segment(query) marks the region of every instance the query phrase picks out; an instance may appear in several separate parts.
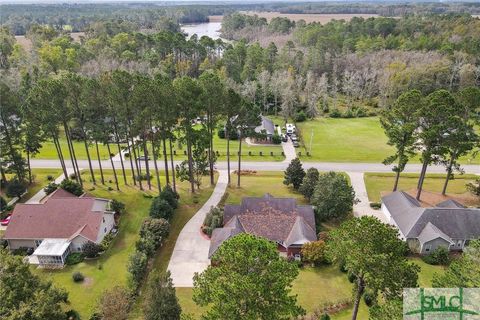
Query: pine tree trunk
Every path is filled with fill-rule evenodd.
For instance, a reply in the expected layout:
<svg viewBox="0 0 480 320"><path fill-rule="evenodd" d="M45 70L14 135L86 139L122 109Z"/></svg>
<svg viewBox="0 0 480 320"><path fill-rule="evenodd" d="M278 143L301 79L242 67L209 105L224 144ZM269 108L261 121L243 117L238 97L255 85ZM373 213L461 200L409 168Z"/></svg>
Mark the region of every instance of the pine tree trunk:
<svg viewBox="0 0 480 320"><path fill-rule="evenodd" d="M213 131L212 126L210 126L209 131L209 156L210 174L210 182L213 187L214 184L214 171L213 154L214 150L213 149Z"/></svg>
<svg viewBox="0 0 480 320"><path fill-rule="evenodd" d="M169 185L170 183L169 171L168 166L168 159L166 143L165 134L162 130L162 142L163 148L164 164L166 179L166 184Z"/></svg>
<svg viewBox="0 0 480 320"><path fill-rule="evenodd" d="M154 166L156 178L157 186L159 193L162 191L161 187L159 174L157 162L157 153L156 153L154 140L153 133L151 136L151 142L153 157Z"/></svg>
<svg viewBox="0 0 480 320"><path fill-rule="evenodd" d="M69 179L67 172L66 167L61 149L60 145L59 144L58 139L54 133L52 136L53 140L57 153L59 160L61 164L62 170L64 174L65 179Z"/></svg>
<svg viewBox="0 0 480 320"><path fill-rule="evenodd" d="M230 139L229 135L228 130L226 130L227 144L227 168L228 182L229 187L231 182L230 171Z"/></svg>
<svg viewBox="0 0 480 320"><path fill-rule="evenodd" d="M84 143L86 151L88 161L89 165L89 169L91 174L92 180L92 182L95 186L96 184L96 182L94 173L91 161L90 153L89 152L88 143L87 141L85 132L83 130L84 138Z"/></svg>
<svg viewBox="0 0 480 320"><path fill-rule="evenodd" d="M151 190L151 189L150 170L148 157L147 144L145 135L144 134L143 145L143 152L145 160L145 165L147 181L148 189Z"/></svg>
<svg viewBox="0 0 480 320"><path fill-rule="evenodd" d="M114 164L113 159L111 156L111 152L109 142L108 144L108 140L106 144L107 145L107 149L108 151L111 164L114 176L114 178L116 186L117 192L119 189L119 187L118 180Z"/></svg>
<svg viewBox="0 0 480 320"><path fill-rule="evenodd" d="M394 185L393 190L395 192L397 190L400 176L400 170L397 170L396 173Z"/></svg>
<svg viewBox="0 0 480 320"><path fill-rule="evenodd" d="M31 152L27 151L27 158L28 174L29 184L33 183L32 182L31 164L30 161L30 153Z"/></svg>
<svg viewBox="0 0 480 320"><path fill-rule="evenodd" d="M192 148L189 134L187 132L187 151L188 161L189 173L189 177L191 188L191 192L194 193L195 191L195 186L193 174L193 165L192 152Z"/></svg>
<svg viewBox="0 0 480 320"><path fill-rule="evenodd" d="M416 199L419 200L420 200L422 190L425 176L428 165L428 161L426 160L425 159L422 165L422 168L417 188L417 192Z"/></svg>
<svg viewBox="0 0 480 320"><path fill-rule="evenodd" d="M242 135L242 130L240 130L239 139L239 145L238 158L238 162L237 179L237 187L240 187L241 167L241 159Z"/></svg>
<svg viewBox="0 0 480 320"><path fill-rule="evenodd" d="M143 192L143 187L142 182L141 175L138 163L138 159L136 149L133 138L131 137L131 133L130 135L130 139L131 141L134 159L134 161L138 178L139 187Z"/></svg>
<svg viewBox="0 0 480 320"><path fill-rule="evenodd" d="M446 177L442 191L442 195L446 195L446 192L450 178L451 177L453 164L456 157L455 153L452 155L447 168L447 173Z"/></svg>
<svg viewBox="0 0 480 320"><path fill-rule="evenodd" d="M173 185L173 189L176 193L176 180L174 163L173 154L172 142L170 138L169 140L170 158L171 163L172 179Z"/></svg>
<svg viewBox="0 0 480 320"><path fill-rule="evenodd" d="M64 130L67 142L68 149L70 156L70 158L72 165L75 177L75 179L79 184L79 174L76 169L75 162L75 160L73 156L72 145L70 138L70 136L68 132L67 125L68 124L64 123Z"/></svg>
<svg viewBox="0 0 480 320"><path fill-rule="evenodd" d="M136 176L134 167L132 157L133 159L133 154L134 154L132 150L133 149L130 145L130 141L128 137L127 138L127 146L129 154L129 158L132 175L134 185L136 186L137 184L136 180Z"/></svg>
<svg viewBox="0 0 480 320"><path fill-rule="evenodd" d="M120 159L123 177L125 185L128 185L126 175L125 166L124 166L122 150L120 145L120 141L117 127L115 119L114 119L113 123L114 127L114 131L116 143L119 155L120 155Z"/></svg>
<svg viewBox="0 0 480 320"><path fill-rule="evenodd" d="M100 171L101 178L101 182L104 186L105 184L104 175L99 151L98 142L99 141L95 140L96 150L97 157Z"/></svg>

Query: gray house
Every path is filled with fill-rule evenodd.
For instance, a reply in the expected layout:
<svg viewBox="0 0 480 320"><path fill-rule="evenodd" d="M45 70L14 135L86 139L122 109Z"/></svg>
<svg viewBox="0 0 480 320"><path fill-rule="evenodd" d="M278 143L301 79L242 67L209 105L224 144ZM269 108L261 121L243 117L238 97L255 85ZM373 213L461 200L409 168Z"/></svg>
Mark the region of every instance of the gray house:
<svg viewBox="0 0 480 320"><path fill-rule="evenodd" d="M271 141L272 137L275 133L275 126L272 120L262 115L261 116L261 125L254 128L255 132L265 134L266 136L267 141Z"/></svg>
<svg viewBox="0 0 480 320"><path fill-rule="evenodd" d="M430 253L442 245L452 251L461 250L468 245L469 241L480 238L480 209L468 208L453 200L448 200L440 203L433 207L426 208L421 206L417 200L406 193L402 191L396 191L386 196L382 197L382 210L390 224L394 225L398 228L401 239L406 241L412 251L419 253L426 254Z"/></svg>

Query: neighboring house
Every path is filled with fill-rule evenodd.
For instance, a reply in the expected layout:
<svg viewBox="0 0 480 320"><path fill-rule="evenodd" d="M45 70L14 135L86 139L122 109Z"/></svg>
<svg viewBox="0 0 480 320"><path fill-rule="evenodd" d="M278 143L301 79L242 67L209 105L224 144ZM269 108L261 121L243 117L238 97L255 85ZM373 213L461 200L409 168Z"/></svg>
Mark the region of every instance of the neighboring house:
<svg viewBox="0 0 480 320"><path fill-rule="evenodd" d="M40 265L47 266L62 266L69 253L82 251L82 246L87 242L93 242L99 244L115 225L114 212L110 211L110 200L95 198L89 195L85 195L78 197L62 189L58 189L49 196L45 202L38 204L17 204L14 209L11 220L4 236L11 250L23 248L34 248L33 256L37 258Z"/></svg>
<svg viewBox="0 0 480 320"><path fill-rule="evenodd" d="M468 208L453 200L447 200L438 204L434 207L421 207L420 203L414 198L406 193L401 191L396 191L386 196L382 197L382 210L390 224L395 225L398 229L402 240L406 241L411 250L418 253L426 254L430 253L441 246L445 247L452 251L461 250L472 240L480 238L480 209Z"/></svg>
<svg viewBox="0 0 480 320"><path fill-rule="evenodd" d="M271 141L273 136L275 133L275 126L273 122L268 118L262 115L261 118L261 125L256 127L255 127L254 131L257 133L266 135L266 139L267 141Z"/></svg>
<svg viewBox="0 0 480 320"><path fill-rule="evenodd" d="M241 205L225 205L224 210L224 227L220 228L214 229L212 234L209 252L209 259L224 241L240 233L247 233L258 236L263 237L276 243L280 254L287 256L292 256L298 259L300 258L300 252L303 244L317 240L315 229L315 221L314 212L312 206L302 205L297 205L296 200L292 198L275 198L268 193L264 197L258 198L251 197L243 198Z"/></svg>

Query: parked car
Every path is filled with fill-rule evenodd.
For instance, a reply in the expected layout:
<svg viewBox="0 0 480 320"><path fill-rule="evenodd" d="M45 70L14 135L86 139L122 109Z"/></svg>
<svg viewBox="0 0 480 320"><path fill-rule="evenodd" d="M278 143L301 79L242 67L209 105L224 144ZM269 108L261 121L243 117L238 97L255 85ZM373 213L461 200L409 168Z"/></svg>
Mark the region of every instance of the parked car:
<svg viewBox="0 0 480 320"><path fill-rule="evenodd" d="M11 215L8 215L4 220L0 220L0 224L3 226L8 226L9 223L11 219Z"/></svg>
<svg viewBox="0 0 480 320"><path fill-rule="evenodd" d="M289 137L291 137L292 142L298 141L298 137L294 134L293 134Z"/></svg>
<svg viewBox="0 0 480 320"><path fill-rule="evenodd" d="M296 148L300 146L299 142L297 141L293 141L293 146Z"/></svg>
<svg viewBox="0 0 480 320"><path fill-rule="evenodd" d="M287 142L288 140L288 136L286 134L282 134L282 140L283 142Z"/></svg>

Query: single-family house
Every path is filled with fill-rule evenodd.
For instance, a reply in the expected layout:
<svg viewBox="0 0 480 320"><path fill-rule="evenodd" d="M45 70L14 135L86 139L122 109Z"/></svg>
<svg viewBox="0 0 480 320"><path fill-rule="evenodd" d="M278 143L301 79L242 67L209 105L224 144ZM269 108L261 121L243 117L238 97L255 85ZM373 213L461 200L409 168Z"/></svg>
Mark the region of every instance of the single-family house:
<svg viewBox="0 0 480 320"><path fill-rule="evenodd" d="M255 127L254 131L259 134L263 134L267 137L266 138L267 141L271 141L273 136L275 133L275 126L272 120L262 115L261 116L261 123L259 126Z"/></svg>
<svg viewBox="0 0 480 320"><path fill-rule="evenodd" d="M88 242L99 244L115 225L114 213L110 209L110 200L85 195L78 197L62 189L57 189L41 204L17 204L14 209L11 220L4 236L10 249L30 248L34 250L33 255L37 258L40 265L47 266L62 266L70 252L81 252L84 244Z"/></svg>
<svg viewBox="0 0 480 320"><path fill-rule="evenodd" d="M306 243L317 240L313 207L306 205L297 205L296 200L292 198L276 198L269 194L265 194L265 196L259 198L253 197L249 197L243 198L240 205L225 205L224 210L224 227L213 229L209 251L209 257L210 259L224 241L240 233L247 233L258 236L263 237L276 243L280 254L286 256L292 256L299 259L302 246Z"/></svg>
<svg viewBox="0 0 480 320"><path fill-rule="evenodd" d="M445 247L452 251L457 251L461 250L468 245L469 241L480 238L480 209L466 207L454 200L447 200L437 204L435 207L422 207L420 203L414 198L408 194L402 191L397 191L382 197L382 209L383 213L387 218L388 222L398 228L400 238L406 242L412 251L423 254L428 254L432 252L437 248L441 246Z"/></svg>

